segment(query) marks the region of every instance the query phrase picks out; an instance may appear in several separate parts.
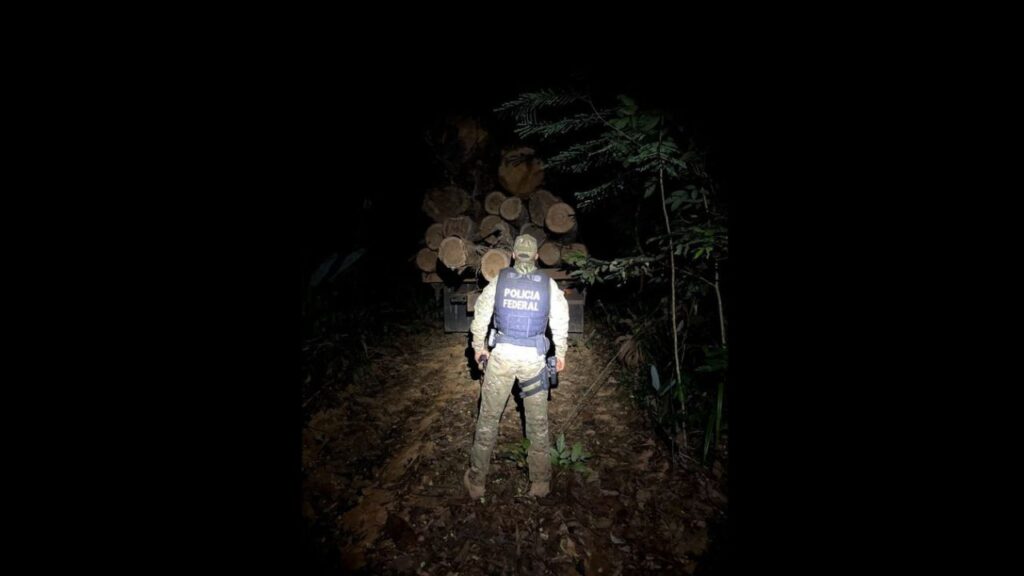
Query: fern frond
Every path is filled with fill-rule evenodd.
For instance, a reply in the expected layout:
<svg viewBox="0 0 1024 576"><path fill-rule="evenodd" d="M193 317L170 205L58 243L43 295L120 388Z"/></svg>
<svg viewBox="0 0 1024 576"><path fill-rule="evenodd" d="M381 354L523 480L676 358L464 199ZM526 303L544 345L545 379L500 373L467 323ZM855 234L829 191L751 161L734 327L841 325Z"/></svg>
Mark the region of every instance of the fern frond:
<svg viewBox="0 0 1024 576"><path fill-rule="evenodd" d="M611 196L623 189L623 183L619 178L590 189L576 192L574 195L577 201L577 207L581 210L586 210L596 203L603 199Z"/></svg>
<svg viewBox="0 0 1024 576"><path fill-rule="evenodd" d="M603 139L599 138L582 143L573 145L566 149L559 152L549 159L547 167L553 170L569 173L584 173L596 167L608 164L611 160L609 143Z"/></svg>
<svg viewBox="0 0 1024 576"><path fill-rule="evenodd" d="M495 109L499 114L511 114L520 120L532 117L537 110L544 108L554 108L567 106L584 99L584 95L573 92L563 92L549 89L535 92L525 93Z"/></svg>

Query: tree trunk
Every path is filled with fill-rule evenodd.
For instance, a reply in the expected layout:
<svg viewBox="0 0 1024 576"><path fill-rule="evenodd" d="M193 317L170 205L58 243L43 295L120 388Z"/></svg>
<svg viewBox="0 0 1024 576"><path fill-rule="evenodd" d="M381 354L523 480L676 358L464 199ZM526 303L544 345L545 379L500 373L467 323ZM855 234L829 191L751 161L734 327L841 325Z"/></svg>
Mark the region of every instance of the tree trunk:
<svg viewBox="0 0 1024 576"><path fill-rule="evenodd" d="M456 236L468 241L473 240L477 231L477 224L468 216L463 215L447 219L444 223L443 230L444 237Z"/></svg>
<svg viewBox="0 0 1024 576"><path fill-rule="evenodd" d="M484 202L485 211L489 214L498 215L503 202L508 198L506 195L499 191L493 191L486 195Z"/></svg>
<svg viewBox="0 0 1024 576"><path fill-rule="evenodd" d="M560 200L547 190L541 189L535 192L529 199L529 207L530 219L532 223L538 226L544 226L547 214L550 207L559 202Z"/></svg>
<svg viewBox="0 0 1024 576"><path fill-rule="evenodd" d="M444 225L441 223L434 223L429 226L425 234L425 241L428 248L434 251L436 251L444 237Z"/></svg>
<svg viewBox="0 0 1024 576"><path fill-rule="evenodd" d="M557 266L561 261L561 256L562 248L561 244L549 240L540 246L538 251L540 262L547 266Z"/></svg>
<svg viewBox="0 0 1024 576"><path fill-rule="evenodd" d="M422 206L423 211L436 222L442 222L448 218L458 216L470 208L470 199L468 194L463 190L454 186L449 186L430 190L425 194Z"/></svg>
<svg viewBox="0 0 1024 576"><path fill-rule="evenodd" d="M489 282L494 281L501 270L510 266L511 254L504 250L500 249L490 249L481 257L480 271L482 276Z"/></svg>
<svg viewBox="0 0 1024 576"><path fill-rule="evenodd" d="M418 253L416 257L416 263L418 268L423 272L434 272L436 269L438 257L438 252L427 248L423 248Z"/></svg>
<svg viewBox="0 0 1024 576"><path fill-rule="evenodd" d="M498 172L500 185L506 190L513 194L522 198L529 197L544 181L544 169L543 162L534 155L534 150L526 147L503 152Z"/></svg>

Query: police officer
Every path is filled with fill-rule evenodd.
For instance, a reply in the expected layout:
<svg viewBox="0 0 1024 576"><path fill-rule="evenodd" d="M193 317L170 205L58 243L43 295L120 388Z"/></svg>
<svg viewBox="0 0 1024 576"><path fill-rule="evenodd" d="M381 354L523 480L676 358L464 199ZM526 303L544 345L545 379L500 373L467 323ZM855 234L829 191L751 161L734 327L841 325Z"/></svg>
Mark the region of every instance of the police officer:
<svg viewBox="0 0 1024 576"><path fill-rule="evenodd" d="M536 267L538 241L531 235L519 235L514 242L514 263L512 267L503 269L495 280L485 287L476 302L471 329L476 360L480 366L486 358L487 362L481 394L481 403L471 455L471 464L464 476L464 485L473 499L484 495L491 454L497 439L499 422L514 383L518 378L525 409L526 433L530 443L527 461L531 483L530 494L539 497L546 496L550 490L551 465L549 458L549 435L547 417L547 395L543 380L547 354L550 344L545 334L549 321L555 348L556 366L559 372L564 369L568 329L569 311L565 296L556 283ZM493 314L496 333L494 349L488 352L485 337Z"/></svg>

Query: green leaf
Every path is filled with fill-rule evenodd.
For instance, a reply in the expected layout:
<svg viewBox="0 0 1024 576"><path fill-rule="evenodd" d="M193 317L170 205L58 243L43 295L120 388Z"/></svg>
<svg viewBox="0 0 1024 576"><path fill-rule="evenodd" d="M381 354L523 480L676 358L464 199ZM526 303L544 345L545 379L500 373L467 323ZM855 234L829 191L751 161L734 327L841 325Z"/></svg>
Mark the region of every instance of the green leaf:
<svg viewBox="0 0 1024 576"><path fill-rule="evenodd" d="M579 472L584 473L588 471L587 467L582 463L581 462L577 462L573 464L572 469L575 471Z"/></svg>
<svg viewBox="0 0 1024 576"><path fill-rule="evenodd" d="M502 105L495 109L496 112L502 112L511 111L516 112L520 115L526 112L531 112L543 107L563 107L583 99L584 95L577 93L562 93L551 90L541 90L541 91L521 94L515 99Z"/></svg>
<svg viewBox="0 0 1024 576"><path fill-rule="evenodd" d="M627 115L633 115L637 112L638 108L634 100L624 95L619 95L618 98L622 105L620 109L621 112Z"/></svg>
<svg viewBox="0 0 1024 576"><path fill-rule="evenodd" d="M578 442L573 445L571 456L572 461L578 461L581 459L582 451L582 445Z"/></svg>
<svg viewBox="0 0 1024 576"><path fill-rule="evenodd" d="M651 364L650 369L652 385L657 392L661 389L659 373L655 365Z"/></svg>
<svg viewBox="0 0 1024 576"><path fill-rule="evenodd" d="M557 441L557 448L559 453L560 453L564 452L565 444L565 440L564 433L560 433L558 438Z"/></svg>

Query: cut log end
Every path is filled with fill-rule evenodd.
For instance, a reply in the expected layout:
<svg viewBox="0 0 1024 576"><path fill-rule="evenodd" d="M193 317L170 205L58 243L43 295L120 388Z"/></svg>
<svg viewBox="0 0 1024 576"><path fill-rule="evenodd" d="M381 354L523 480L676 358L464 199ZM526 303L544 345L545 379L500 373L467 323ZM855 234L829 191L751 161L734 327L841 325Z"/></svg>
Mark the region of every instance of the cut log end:
<svg viewBox="0 0 1024 576"><path fill-rule="evenodd" d="M504 189L516 196L523 198L529 197L544 181L544 166L542 161L534 155L534 150L529 148L519 148L503 152L499 171L499 182Z"/></svg>
<svg viewBox="0 0 1024 576"><path fill-rule="evenodd" d="M438 249L441 242L445 236L443 229L444 229L443 223L434 223L429 226L425 234L425 241L428 248L434 251Z"/></svg>
<svg viewBox="0 0 1024 576"><path fill-rule="evenodd" d="M523 225L520 231L520 234L533 236L537 241L538 247L547 241L547 235L542 227L531 223Z"/></svg>
<svg viewBox="0 0 1024 576"><path fill-rule="evenodd" d="M468 216L463 215L447 219L444 223L443 228L444 237L455 236L468 240L472 240L477 231L477 226L473 219Z"/></svg>
<svg viewBox="0 0 1024 576"><path fill-rule="evenodd" d="M538 252L540 261L547 266L557 266L561 261L562 246L556 242L548 241L539 247Z"/></svg>
<svg viewBox="0 0 1024 576"><path fill-rule="evenodd" d="M512 243L512 229L507 222L503 221L500 216L488 215L481 221L479 229L479 235L482 240L489 245L508 244Z"/></svg>
<svg viewBox="0 0 1024 576"><path fill-rule="evenodd" d="M438 251L438 260L445 266L460 273L467 268L475 268L479 266L480 262L480 252L483 250L472 243L456 236L451 236L444 239L441 244Z"/></svg>
<svg viewBox="0 0 1024 576"><path fill-rule="evenodd" d="M504 250L498 249L490 249L485 253L481 259L480 268L481 275L489 282L494 281L497 277L499 272L510 265L510 253Z"/></svg>
<svg viewBox="0 0 1024 576"><path fill-rule="evenodd" d="M519 220L520 216L523 212L523 203L521 198L517 197L509 197L502 202L499 209L500 216L504 219L511 222L515 222Z"/></svg>
<svg viewBox="0 0 1024 576"><path fill-rule="evenodd" d="M486 195L484 202L484 209L488 214L497 215L500 213L501 207L508 197L500 191L493 191Z"/></svg>
<svg viewBox="0 0 1024 576"><path fill-rule="evenodd" d="M529 213L531 222L538 226L544 226L548 210L554 205L561 201L550 192L544 189L538 189L529 199Z"/></svg>
<svg viewBox="0 0 1024 576"><path fill-rule="evenodd" d="M439 260L447 267L454 270L464 267L467 262L467 245L461 238L453 236L444 239L439 246L438 255Z"/></svg>
<svg viewBox="0 0 1024 576"><path fill-rule="evenodd" d="M547 215L545 221L545 226L551 231L558 234L563 234L568 232L574 228L576 224L575 212L573 208L564 202L561 202L554 205L547 211Z"/></svg>
<svg viewBox="0 0 1024 576"><path fill-rule="evenodd" d="M423 272L434 272L437 266L438 254L437 252L428 248L423 248L418 253L416 257L416 263L418 268Z"/></svg>

